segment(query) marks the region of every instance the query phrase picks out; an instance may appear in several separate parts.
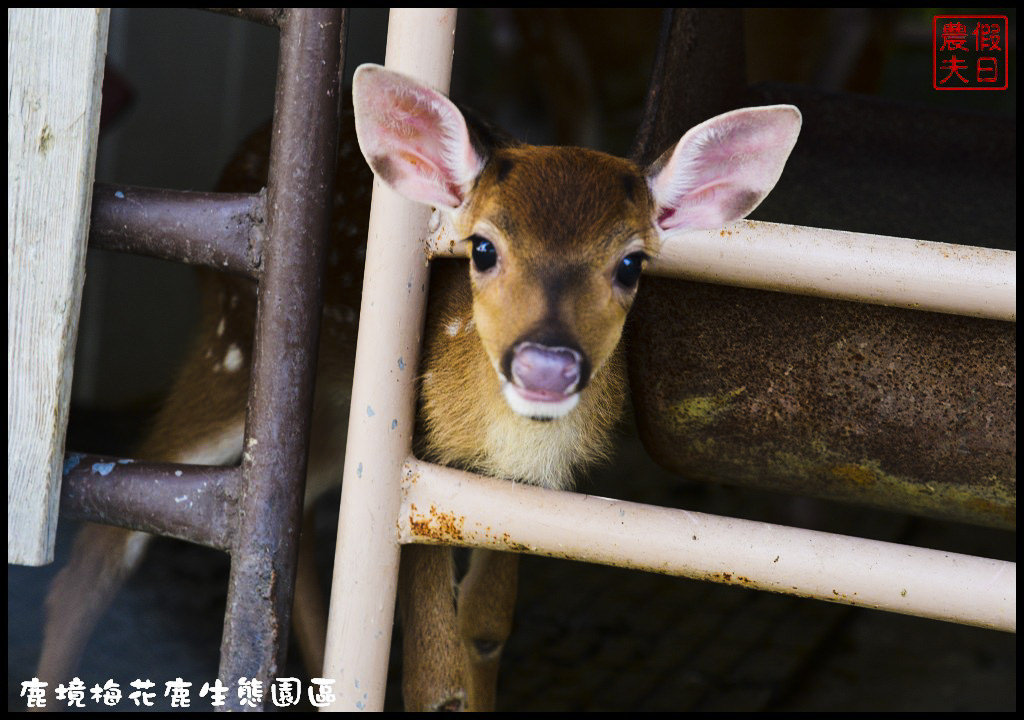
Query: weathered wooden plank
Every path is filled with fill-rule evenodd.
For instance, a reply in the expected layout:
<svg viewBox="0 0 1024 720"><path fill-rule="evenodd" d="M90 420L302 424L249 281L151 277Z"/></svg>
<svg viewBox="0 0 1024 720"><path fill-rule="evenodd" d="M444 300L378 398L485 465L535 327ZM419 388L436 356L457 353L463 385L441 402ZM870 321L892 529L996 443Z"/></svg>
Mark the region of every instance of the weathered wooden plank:
<svg viewBox="0 0 1024 720"><path fill-rule="evenodd" d="M72 370L82 287L109 16L109 9L8 9L8 563L42 564L52 560Z"/></svg>

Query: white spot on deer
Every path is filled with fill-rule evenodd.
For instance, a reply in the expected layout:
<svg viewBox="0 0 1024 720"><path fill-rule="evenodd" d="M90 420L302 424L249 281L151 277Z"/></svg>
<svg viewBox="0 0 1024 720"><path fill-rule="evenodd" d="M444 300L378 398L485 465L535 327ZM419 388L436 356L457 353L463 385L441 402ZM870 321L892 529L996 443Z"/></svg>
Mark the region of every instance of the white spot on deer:
<svg viewBox="0 0 1024 720"><path fill-rule="evenodd" d="M226 318L222 317L219 322L216 331L216 335L219 337L223 336L226 326Z"/></svg>
<svg viewBox="0 0 1024 720"><path fill-rule="evenodd" d="M235 372L243 365L244 357L237 345L232 344L229 348L224 358L224 367L229 372Z"/></svg>
<svg viewBox="0 0 1024 720"><path fill-rule="evenodd" d="M449 336L453 337L458 334L462 324L460 319L456 318L448 322L446 326L446 331Z"/></svg>

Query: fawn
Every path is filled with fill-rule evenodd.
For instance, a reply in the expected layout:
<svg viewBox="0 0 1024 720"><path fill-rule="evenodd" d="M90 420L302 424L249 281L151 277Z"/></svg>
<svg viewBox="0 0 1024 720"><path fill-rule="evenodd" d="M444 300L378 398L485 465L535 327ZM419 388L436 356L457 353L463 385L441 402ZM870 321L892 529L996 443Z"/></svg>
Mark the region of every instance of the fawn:
<svg viewBox="0 0 1024 720"><path fill-rule="evenodd" d="M560 489L570 488L576 473L609 454L612 432L623 412L627 388L621 332L646 260L656 256L665 237L681 231L718 228L751 212L776 183L798 135L802 117L792 105L749 108L726 113L694 127L648 169L600 152L577 148L531 146L508 140L463 114L447 97L413 80L376 66L361 66L353 79L353 108L359 147L378 179L406 197L446 213L470 262L435 262L420 379L417 451L425 459L506 479ZM516 583L516 555L474 550L467 575L456 585L449 549L410 545L403 553L401 589L405 647L405 703L411 709L493 709L499 655L510 630ZM236 462L241 452L255 293L250 281L209 273L204 282L204 313L197 343L139 455L148 459L211 464ZM358 254L351 239L364 233L367 182L357 174L353 142L339 142L339 185L325 297L306 503L340 477L358 303ZM142 555L146 535L115 528L86 526L77 538L69 565L57 577L47 602L48 618L39 678L66 681L100 612ZM234 163L248 178L223 190L257 190L266 170L251 143ZM298 632L308 662L318 668L323 648L317 619ZM297 596L301 601L310 567L300 560ZM296 626L312 612L296 601Z"/></svg>

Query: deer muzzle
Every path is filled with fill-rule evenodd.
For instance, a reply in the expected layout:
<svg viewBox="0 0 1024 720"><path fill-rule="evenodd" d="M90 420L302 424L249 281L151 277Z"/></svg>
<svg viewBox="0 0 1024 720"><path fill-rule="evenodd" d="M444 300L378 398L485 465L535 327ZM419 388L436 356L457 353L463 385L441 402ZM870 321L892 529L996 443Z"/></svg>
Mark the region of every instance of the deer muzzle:
<svg viewBox="0 0 1024 720"><path fill-rule="evenodd" d="M532 342L522 342L515 346L508 368L509 372L503 390L507 402L514 411L522 415L540 420L548 420L564 416L578 404L579 392L586 383L586 362L582 354L574 349L563 347L552 347Z"/></svg>

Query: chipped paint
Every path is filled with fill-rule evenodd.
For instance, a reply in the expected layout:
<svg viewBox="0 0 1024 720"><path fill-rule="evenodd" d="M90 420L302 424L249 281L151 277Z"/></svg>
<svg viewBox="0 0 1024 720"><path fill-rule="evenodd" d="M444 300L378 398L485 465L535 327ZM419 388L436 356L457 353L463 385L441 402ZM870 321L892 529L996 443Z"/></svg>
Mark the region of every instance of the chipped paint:
<svg viewBox="0 0 1024 720"><path fill-rule="evenodd" d="M65 460L63 467L63 475L66 475L74 469L81 462L83 455L76 453L70 453Z"/></svg>
<svg viewBox="0 0 1024 720"><path fill-rule="evenodd" d="M98 463L100 462L92 464L92 473L101 475L102 476L106 476L114 470L116 463L114 462Z"/></svg>

